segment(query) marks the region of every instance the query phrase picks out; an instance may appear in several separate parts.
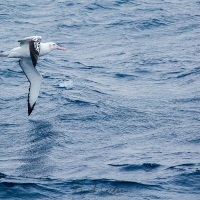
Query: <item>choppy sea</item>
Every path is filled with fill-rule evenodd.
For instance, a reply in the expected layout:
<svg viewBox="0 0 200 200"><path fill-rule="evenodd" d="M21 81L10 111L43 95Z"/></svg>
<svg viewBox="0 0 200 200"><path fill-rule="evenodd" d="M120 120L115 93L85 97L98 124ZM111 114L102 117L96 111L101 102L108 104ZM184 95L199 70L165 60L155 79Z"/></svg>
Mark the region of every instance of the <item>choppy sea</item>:
<svg viewBox="0 0 200 200"><path fill-rule="evenodd" d="M28 36L42 35L42 42L53 41L67 48L67 52L53 51L39 60L37 68L43 77L40 94L32 114L28 117L27 108L27 97L29 84L19 65L17 59L1 58L0 63L0 199L17 200L56 200L103 200L152 200L157 199L164 200L200 200L200 0L94 0L36 0L32 1L24 0L8 0L0 2L0 50L8 50L19 45L18 40Z"/></svg>

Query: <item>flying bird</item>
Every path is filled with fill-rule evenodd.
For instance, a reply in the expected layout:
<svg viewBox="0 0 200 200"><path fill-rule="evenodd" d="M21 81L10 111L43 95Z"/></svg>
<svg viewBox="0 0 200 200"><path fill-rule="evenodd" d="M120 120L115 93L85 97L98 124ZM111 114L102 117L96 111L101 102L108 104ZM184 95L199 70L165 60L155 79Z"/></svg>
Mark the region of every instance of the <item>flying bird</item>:
<svg viewBox="0 0 200 200"><path fill-rule="evenodd" d="M19 43L20 41L20 46L12 49L9 51L5 51L1 53L0 54L1 57L18 58L19 58L19 64L25 74L27 78L30 83L28 98L28 114L29 116L32 112L36 103L39 93L42 77L37 70L36 67L37 62L39 57L49 53L50 52L55 49L63 50L67 50L53 42L41 43L41 36L30 36L32 37L27 37L18 41Z"/></svg>

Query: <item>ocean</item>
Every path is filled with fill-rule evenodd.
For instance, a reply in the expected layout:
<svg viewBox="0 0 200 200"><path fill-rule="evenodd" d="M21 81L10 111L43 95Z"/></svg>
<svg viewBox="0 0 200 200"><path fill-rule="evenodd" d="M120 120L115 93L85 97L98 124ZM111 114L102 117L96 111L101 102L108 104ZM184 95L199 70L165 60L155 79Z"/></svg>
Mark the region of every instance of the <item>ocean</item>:
<svg viewBox="0 0 200 200"><path fill-rule="evenodd" d="M8 0L0 2L0 50L4 51L19 46L18 40L33 35L42 35L42 42L55 42L66 48L66 52L56 50L39 59L37 69L43 77L40 94L32 114L28 117L27 108L27 99L29 83L15 58L0 58L0 199L17 200L83 200L133 200L200 200L200 60L200 44L199 40L200 30L200 1L196 0L141 0L74 0L36 0L32 1L22 0Z"/></svg>

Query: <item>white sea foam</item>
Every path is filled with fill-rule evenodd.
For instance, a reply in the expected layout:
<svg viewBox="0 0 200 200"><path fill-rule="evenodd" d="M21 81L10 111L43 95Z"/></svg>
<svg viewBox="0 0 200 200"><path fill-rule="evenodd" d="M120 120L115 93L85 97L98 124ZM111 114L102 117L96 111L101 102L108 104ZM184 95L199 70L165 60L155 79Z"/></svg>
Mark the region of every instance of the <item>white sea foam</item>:
<svg viewBox="0 0 200 200"><path fill-rule="evenodd" d="M66 81L59 83L59 87L65 88L68 89L72 89L74 85L74 82L71 80L67 80L69 81Z"/></svg>

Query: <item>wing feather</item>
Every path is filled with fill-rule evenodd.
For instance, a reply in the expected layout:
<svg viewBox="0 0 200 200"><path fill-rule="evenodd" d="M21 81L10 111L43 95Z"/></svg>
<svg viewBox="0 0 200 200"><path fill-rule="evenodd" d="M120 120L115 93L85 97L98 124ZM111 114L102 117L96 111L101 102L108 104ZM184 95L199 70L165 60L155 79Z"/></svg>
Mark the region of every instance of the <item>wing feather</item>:
<svg viewBox="0 0 200 200"><path fill-rule="evenodd" d="M28 44L30 40L31 41L34 40L32 41L40 40L41 42L41 36L29 36L31 37L27 37L19 40L17 41L21 43L19 44L22 45L26 43L27 44Z"/></svg>
<svg viewBox="0 0 200 200"><path fill-rule="evenodd" d="M30 58L21 58L19 61L19 63L20 67L21 67L30 83L28 98L28 115L30 115L36 103L37 98L38 98L41 82L42 78L41 76L35 67L34 67L32 62Z"/></svg>
<svg viewBox="0 0 200 200"><path fill-rule="evenodd" d="M41 36L30 36L32 37L27 37L18 41L19 43L20 41L20 46L24 45L28 45L29 47L30 55L34 68L36 65L39 57L40 49Z"/></svg>

